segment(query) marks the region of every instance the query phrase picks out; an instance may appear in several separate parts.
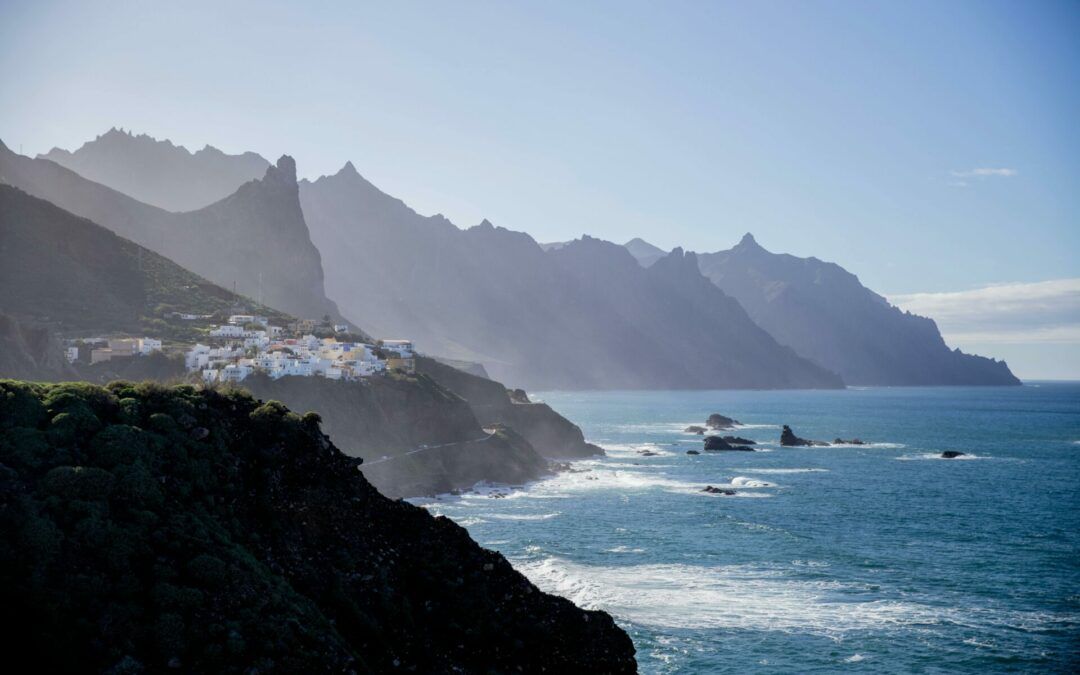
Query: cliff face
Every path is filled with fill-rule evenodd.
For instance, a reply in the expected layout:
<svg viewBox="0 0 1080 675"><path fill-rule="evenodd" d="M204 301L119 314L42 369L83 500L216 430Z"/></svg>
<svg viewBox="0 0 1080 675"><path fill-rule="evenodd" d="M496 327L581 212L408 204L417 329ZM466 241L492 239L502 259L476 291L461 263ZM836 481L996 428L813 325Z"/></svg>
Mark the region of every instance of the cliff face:
<svg viewBox="0 0 1080 675"><path fill-rule="evenodd" d="M35 380L65 380L76 379L77 373L64 356L60 342L47 327L21 321L0 311L0 377L8 377Z"/></svg>
<svg viewBox="0 0 1080 675"><path fill-rule="evenodd" d="M656 298L682 289L646 274L624 250L620 256L602 254L578 264L575 256L586 248L575 242L545 252L530 236L484 223L462 231L444 218L420 216L361 177L349 163L337 174L301 184L301 203L317 246L323 251L328 286L350 314L362 316L366 327L379 335L409 335L424 353L480 362L493 377L512 386L539 388L621 388L838 387L838 378L779 349L772 340L751 325L753 335L765 338L762 347L743 351L742 344L720 339L735 330L715 334L700 327L705 321L732 326L750 324L735 303L694 304L716 316L665 313L663 322L650 312L667 302ZM722 355L737 368L699 367L700 355ZM636 305L625 288L628 283L651 299L649 306ZM693 336L680 342L681 353L670 347L671 336Z"/></svg>
<svg viewBox="0 0 1080 675"><path fill-rule="evenodd" d="M603 454L603 449L586 442L579 427L557 413L544 403L519 402L512 400L505 387L498 382L466 372L427 357L419 357L417 361L417 370L464 399L480 424L486 427L493 425L505 425L522 435L542 456L550 458L576 458Z"/></svg>
<svg viewBox="0 0 1080 675"><path fill-rule="evenodd" d="M466 401L426 376L413 377L395 376L355 382L328 381L322 378L285 377L274 381L264 377L249 377L242 385L260 398L279 400L295 410L316 410L322 418L324 430L346 454L364 458L363 472L387 496L419 496L470 487L478 482L521 483L547 474L547 463L527 440L504 428L493 433L491 422L479 423Z"/></svg>
<svg viewBox="0 0 1080 675"><path fill-rule="evenodd" d="M6 183L98 224L157 253L218 284L264 304L300 317L340 316L334 303L325 296L320 253L313 245L299 205L294 161L286 155L267 169L262 179L246 183L230 196L198 211L174 213L145 204L114 190L87 179L51 161L20 156L0 144L0 182Z"/></svg>
<svg viewBox="0 0 1080 675"><path fill-rule="evenodd" d="M145 134L136 135L113 128L72 152L58 148L38 157L55 162L90 180L107 186L145 203L170 211L181 212L199 209L226 197L236 191L243 184L262 177L271 164L257 153L247 152L240 155L229 155L209 145L193 153L166 140L159 141Z"/></svg>
<svg viewBox="0 0 1080 675"><path fill-rule="evenodd" d="M838 265L811 258L771 253L760 246L749 234L731 250L697 256L702 273L728 294L736 298L753 319L781 343L790 346L799 354L841 374L847 384L870 385L1014 385L1020 383L1005 363L948 349L933 320L903 312L860 283L857 277Z"/></svg>
<svg viewBox="0 0 1080 675"><path fill-rule="evenodd" d="M53 672L85 671L290 672L634 672L634 647L606 613L581 611L566 600L541 593L497 554L478 547L461 527L410 505L382 497L320 431L316 415L298 417L279 404L260 404L245 393L113 383L108 389L85 385L32 385L0 381L0 603L17 618L0 636L7 658Z"/></svg>

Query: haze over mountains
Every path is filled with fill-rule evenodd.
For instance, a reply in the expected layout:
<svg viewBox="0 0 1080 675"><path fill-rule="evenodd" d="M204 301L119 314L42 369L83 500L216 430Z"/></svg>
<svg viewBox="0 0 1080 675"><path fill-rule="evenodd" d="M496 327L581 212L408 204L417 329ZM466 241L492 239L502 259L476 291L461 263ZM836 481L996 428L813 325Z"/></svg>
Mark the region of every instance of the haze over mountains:
<svg viewBox="0 0 1080 675"><path fill-rule="evenodd" d="M229 155L209 145L193 153L167 140L159 141L145 134L136 135L114 128L72 152L58 148L37 157L55 162L91 180L111 187L140 201L171 211L190 211L199 209L228 196L244 183L262 177L271 164L253 151L238 155Z"/></svg>
<svg viewBox="0 0 1080 675"><path fill-rule="evenodd" d="M174 213L142 202L45 159L33 159L15 154L0 142L0 180L86 218L167 257L195 273L277 309L299 316L341 318L336 306L325 294L320 253L312 244L299 204L294 161L285 155L266 170L262 179L246 182L227 197L196 211Z"/></svg>
<svg viewBox="0 0 1080 675"><path fill-rule="evenodd" d="M343 313L377 336L412 338L425 353L482 363L497 380L534 388L751 388L832 387L847 384L1017 384L1006 364L948 349L931 320L902 313L837 265L766 252L750 239L727 252L696 255L677 249L669 254L637 238L622 246L589 238L541 246L526 234L484 223L462 230L440 215L424 217L364 179L349 162L336 174L298 183L289 157L268 168L264 179L243 184L231 197L193 213L172 215L80 177L45 159L22 158L0 149L0 179L88 216L228 287L223 269L237 277L237 289L296 315L314 316L337 301ZM162 182L198 182L178 190L185 195L227 193L258 163L249 153L216 163L163 141L112 131L72 153L55 150L49 154L107 182L149 196ZM257 241L255 256L243 248Z"/></svg>
<svg viewBox="0 0 1080 675"><path fill-rule="evenodd" d="M349 164L335 175L301 183L301 201L316 244L324 253L329 291L341 299L345 313L362 315L364 324L379 333L408 335L431 354L481 361L496 379L533 388L743 388L832 387L841 385L836 376L799 358L779 345L748 318L743 310L694 270L686 275L673 268L655 272L642 269L623 248L588 238L545 252L529 235L484 223L463 231L441 216L421 217L399 200L382 193Z"/></svg>

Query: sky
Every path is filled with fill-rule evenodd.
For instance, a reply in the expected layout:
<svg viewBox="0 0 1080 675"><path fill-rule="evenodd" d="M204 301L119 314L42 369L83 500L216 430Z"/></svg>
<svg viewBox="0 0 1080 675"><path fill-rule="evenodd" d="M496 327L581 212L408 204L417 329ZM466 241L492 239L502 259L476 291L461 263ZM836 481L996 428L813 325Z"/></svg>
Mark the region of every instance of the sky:
<svg viewBox="0 0 1080 675"><path fill-rule="evenodd" d="M380 2L67 2L8 0L0 4L0 139L25 155L78 146L115 125L185 145L295 157L302 177L336 172L349 159L372 182L425 214L442 213L462 227L485 219L549 242L591 235L620 242L639 236L662 247L707 251L729 248L748 230L768 249L836 261L905 308L944 307L998 288L977 304L996 318L936 316L950 344L1006 358L1022 377L1080 377L1080 341L1075 306L1056 292L1042 299L1051 309L1002 300L1002 289L1054 281L1068 288L1080 274L1080 1L966 2ZM1011 306L1007 329L998 314Z"/></svg>

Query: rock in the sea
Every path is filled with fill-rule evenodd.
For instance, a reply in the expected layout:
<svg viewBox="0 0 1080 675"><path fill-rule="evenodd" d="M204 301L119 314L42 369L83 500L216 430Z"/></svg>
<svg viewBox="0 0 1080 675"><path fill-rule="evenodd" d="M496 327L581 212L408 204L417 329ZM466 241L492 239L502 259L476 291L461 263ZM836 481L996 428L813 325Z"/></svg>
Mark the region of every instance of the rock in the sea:
<svg viewBox="0 0 1080 675"><path fill-rule="evenodd" d="M741 437L727 435L729 436L722 436L723 440L728 443L734 445L754 445L757 443L755 441Z"/></svg>
<svg viewBox="0 0 1080 675"><path fill-rule="evenodd" d="M691 455L699 455L700 453L699 451L690 449L692 450L686 450L686 454Z"/></svg>
<svg viewBox="0 0 1080 675"><path fill-rule="evenodd" d="M865 445L866 443L862 440L858 438L851 439L847 440L842 439L838 437L839 438L834 439L833 444L838 445Z"/></svg>
<svg viewBox="0 0 1080 675"><path fill-rule="evenodd" d="M740 445L734 445L726 441L723 437L717 436L709 436L704 439L704 450L709 451L748 451L752 452L753 448Z"/></svg>
<svg viewBox="0 0 1080 675"><path fill-rule="evenodd" d="M829 444L824 442L805 439L796 436L788 425L783 425L780 441L780 446L791 447L829 446Z"/></svg>
<svg viewBox="0 0 1080 675"><path fill-rule="evenodd" d="M713 413L708 418L706 422L706 426L711 429L729 429L740 423L735 419L717 413Z"/></svg>
<svg viewBox="0 0 1080 675"><path fill-rule="evenodd" d="M737 494L734 490L726 489L707 485L702 491L711 494L720 494L730 496Z"/></svg>
<svg viewBox="0 0 1080 675"><path fill-rule="evenodd" d="M950 459L959 457L967 455L966 453L958 451L945 451L940 454L941 458Z"/></svg>
<svg viewBox="0 0 1080 675"><path fill-rule="evenodd" d="M659 454L655 452L647 450L646 450L638 452L642 456L655 456Z"/></svg>
<svg viewBox="0 0 1080 675"><path fill-rule="evenodd" d="M684 429L684 433L695 433L701 435L705 433L706 429L705 427L695 425L691 425Z"/></svg>

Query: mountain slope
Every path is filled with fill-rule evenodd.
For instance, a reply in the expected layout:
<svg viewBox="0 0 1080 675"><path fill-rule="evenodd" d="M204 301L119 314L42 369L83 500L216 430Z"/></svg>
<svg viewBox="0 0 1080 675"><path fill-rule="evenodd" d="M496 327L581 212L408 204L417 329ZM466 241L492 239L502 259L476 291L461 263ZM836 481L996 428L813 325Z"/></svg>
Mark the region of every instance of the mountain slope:
<svg viewBox="0 0 1080 675"><path fill-rule="evenodd" d="M100 183L143 202L170 211L187 211L199 209L226 197L234 192L244 183L262 177L271 164L257 153L249 152L239 155L229 155L209 145L193 153L166 140L159 141L145 134L135 135L114 128L72 152L58 148L37 157L55 162L90 180Z"/></svg>
<svg viewBox="0 0 1080 675"><path fill-rule="evenodd" d="M648 267L669 253L640 238L633 238L622 246L644 267Z"/></svg>
<svg viewBox="0 0 1080 675"><path fill-rule="evenodd" d="M682 290L659 277L648 276L624 250L618 258L600 258L592 269L578 273L566 267L566 253L576 242L545 252L530 236L484 223L462 231L441 216L422 217L360 176L350 162L335 175L300 183L300 199L316 245L323 251L329 291L341 300L346 313L362 315L367 326L384 335L410 335L426 353L483 363L496 380L538 388L600 388L838 386L836 377L790 356L758 330L764 345L751 351L726 341L726 333L713 334L699 328L699 316L665 314L666 328L649 311L664 303L658 299L646 310L638 310L627 300L613 305L610 293L627 277L654 298ZM721 303L716 292L705 311L720 311L712 326L745 316L734 303ZM669 334L694 336L681 342L682 354L668 348ZM725 368L699 369L700 362L716 365L726 360ZM799 372L782 373L790 366Z"/></svg>
<svg viewBox="0 0 1080 675"><path fill-rule="evenodd" d="M237 306L251 306L251 302L207 281L171 261L96 224L10 186L0 184L0 310L18 319L43 323L64 334L85 334L147 331L159 336L171 330L163 317L168 311L202 314L228 311ZM263 307L258 310L270 316L279 315L273 310Z"/></svg>
<svg viewBox="0 0 1080 675"><path fill-rule="evenodd" d="M173 213L146 204L83 177L51 161L19 156L0 143L0 182L12 185L105 227L168 258L218 284L273 307L301 317L340 317L335 304L326 297L319 251L313 245L299 204L294 161L286 155L266 170L264 178L243 184L234 194L197 212Z"/></svg>
<svg viewBox="0 0 1080 675"><path fill-rule="evenodd" d="M568 600L540 592L499 554L479 547L459 525L410 504L382 497L319 429L318 415L296 415L277 402L262 403L244 392L114 382L107 389L83 384L39 385L0 380L0 601L9 615L20 618L0 632L0 646L13 662L31 663L44 672L384 673L635 672L634 647L605 612L580 610Z"/></svg>
<svg viewBox="0 0 1080 675"><path fill-rule="evenodd" d="M871 385L1011 385L1020 384L1005 363L948 349L933 320L901 311L861 284L857 278L836 264L766 251L748 234L731 250L698 255L700 271L721 289L738 300L754 320L780 342L793 348L796 352L840 374L848 384Z"/></svg>

